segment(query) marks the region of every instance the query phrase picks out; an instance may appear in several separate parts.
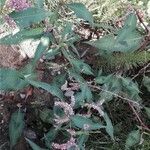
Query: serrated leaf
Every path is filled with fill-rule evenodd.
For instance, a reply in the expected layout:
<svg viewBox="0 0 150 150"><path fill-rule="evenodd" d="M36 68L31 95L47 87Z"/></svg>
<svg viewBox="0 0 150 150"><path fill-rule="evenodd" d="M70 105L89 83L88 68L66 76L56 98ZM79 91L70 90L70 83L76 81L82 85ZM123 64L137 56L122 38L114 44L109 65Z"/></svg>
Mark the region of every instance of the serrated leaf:
<svg viewBox="0 0 150 150"><path fill-rule="evenodd" d="M40 147L36 144L30 140L26 138L26 140L29 144L32 149L35 150L47 150L49 149L44 149Z"/></svg>
<svg viewBox="0 0 150 150"><path fill-rule="evenodd" d="M76 116L71 117L71 120L74 125L79 128L84 129L85 126L88 126L88 129L86 130L95 130L103 128L106 128L104 126L99 123L96 123L94 122L90 119L86 117L78 115L74 115Z"/></svg>
<svg viewBox="0 0 150 150"><path fill-rule="evenodd" d="M89 12L87 8L86 8L84 4L80 3L71 3L66 5L68 6L68 7L75 12L76 16L80 18L86 20L84 21L88 21L91 25L93 24L93 20L92 13Z"/></svg>
<svg viewBox="0 0 150 150"><path fill-rule="evenodd" d="M141 130L133 130L135 131L131 131L128 135L126 141L125 147L127 150L134 146L140 142L140 136L141 138L140 131Z"/></svg>
<svg viewBox="0 0 150 150"><path fill-rule="evenodd" d="M114 141L114 129L111 121L108 115L106 114L108 113L104 113L104 116L103 116L106 123L106 131L110 136Z"/></svg>
<svg viewBox="0 0 150 150"><path fill-rule="evenodd" d="M26 79L27 82L32 85L38 88L41 88L49 92L53 95L59 97L57 98L63 99L64 97L62 92L57 86L48 84L47 83L35 81Z"/></svg>
<svg viewBox="0 0 150 150"><path fill-rule="evenodd" d="M19 110L15 112L14 112L11 117L11 119L9 125L9 132L10 142L10 146L12 149L14 145L15 146L17 143L23 132L24 126L24 114Z"/></svg>
<svg viewBox="0 0 150 150"><path fill-rule="evenodd" d="M150 108L148 107L144 107L147 115L150 120Z"/></svg>
<svg viewBox="0 0 150 150"><path fill-rule="evenodd" d="M150 93L150 77L146 76L144 76L143 80L143 84L147 89Z"/></svg>
<svg viewBox="0 0 150 150"><path fill-rule="evenodd" d="M41 35L42 37L44 31L43 30L42 28L36 28L34 29L25 29L20 31L13 35L11 34L4 37L0 39L0 44L4 44L9 45L14 44L18 44L23 41L29 39L36 39L41 38Z"/></svg>
<svg viewBox="0 0 150 150"><path fill-rule="evenodd" d="M54 14L53 13L48 11L43 10L45 9L39 8L29 7L31 8L28 8L22 11L17 12L13 12L8 15L16 22L16 23L21 29L24 28L28 27L34 23L38 23L45 19L45 18L50 16Z"/></svg>

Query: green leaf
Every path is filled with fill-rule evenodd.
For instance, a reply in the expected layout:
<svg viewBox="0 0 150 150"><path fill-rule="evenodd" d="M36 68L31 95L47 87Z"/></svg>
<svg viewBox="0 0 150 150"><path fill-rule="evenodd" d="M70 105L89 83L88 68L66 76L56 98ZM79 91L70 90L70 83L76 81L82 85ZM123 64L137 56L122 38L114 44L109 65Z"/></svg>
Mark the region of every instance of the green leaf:
<svg viewBox="0 0 150 150"><path fill-rule="evenodd" d="M132 148L130 147L132 147L140 142L140 136L141 138L140 131L138 130L133 130L135 131L131 131L128 135L127 137L125 146L127 150L130 149Z"/></svg>
<svg viewBox="0 0 150 150"><path fill-rule="evenodd" d="M42 37L44 31L43 30L42 28L36 28L34 29L25 29L20 31L13 35L11 34L4 37L0 39L0 44L4 44L9 45L14 44L18 44L23 41L27 39L36 39L41 38L41 35Z"/></svg>
<svg viewBox="0 0 150 150"><path fill-rule="evenodd" d="M34 57L32 61L33 65L34 66L41 57L46 49L47 49L50 44L51 39L50 35L47 34L42 37L40 42L36 50Z"/></svg>
<svg viewBox="0 0 150 150"><path fill-rule="evenodd" d="M24 28L28 27L34 23L38 23L45 19L46 18L53 15L53 13L48 11L43 10L45 9L39 8L34 8L30 7L30 8L23 10L24 11L14 12L10 13L9 15L16 23L21 29Z"/></svg>
<svg viewBox="0 0 150 150"><path fill-rule="evenodd" d="M147 115L150 120L150 108L148 107L144 107Z"/></svg>
<svg viewBox="0 0 150 150"><path fill-rule="evenodd" d="M53 116L54 118L53 113L53 111L49 109L47 109L45 108L44 110L40 111L39 117L40 117L42 121L48 123L52 123L53 121Z"/></svg>
<svg viewBox="0 0 150 150"><path fill-rule="evenodd" d="M83 116L78 115L74 115L76 116L71 117L71 120L73 124L74 125L79 128L84 129L85 126L89 126L87 130L95 130L103 128L105 128L105 126L104 126L99 123L94 122L90 119Z"/></svg>
<svg viewBox="0 0 150 150"><path fill-rule="evenodd" d="M75 67L76 70L82 73L89 75L93 75L91 67L87 64L85 63L81 60L74 59L70 59L71 64Z"/></svg>
<svg viewBox="0 0 150 150"><path fill-rule="evenodd" d="M46 146L50 149L52 149L51 143L52 145L52 143L55 139L58 133L58 129L57 131L56 129L52 127L49 131L49 132L44 135L44 138Z"/></svg>
<svg viewBox="0 0 150 150"><path fill-rule="evenodd" d="M68 6L68 7L75 12L76 16L80 18L86 20L84 21L88 21L91 25L93 24L93 20L92 13L90 13L87 9L84 4L80 3L71 3L66 5Z"/></svg>
<svg viewBox="0 0 150 150"><path fill-rule="evenodd" d="M85 150L85 144L87 141L89 137L89 134L87 132L84 134L79 135L79 137L77 139L77 144L80 149L81 150Z"/></svg>
<svg viewBox="0 0 150 150"><path fill-rule="evenodd" d="M103 117L104 117L106 124L106 131L110 136L114 141L114 129L111 121L108 115L107 114L106 112Z"/></svg>
<svg viewBox="0 0 150 150"><path fill-rule="evenodd" d="M27 82L23 80L23 75L18 72L17 70L5 68L1 68L0 71L0 90L5 90L3 91L8 90L18 90L23 88L29 84Z"/></svg>
<svg viewBox="0 0 150 150"><path fill-rule="evenodd" d="M24 126L25 125L24 122L24 114L19 110L17 111L12 114L11 119L9 125L9 132L10 142L11 148L16 145L23 132Z"/></svg>
<svg viewBox="0 0 150 150"><path fill-rule="evenodd" d="M40 147L36 144L30 140L26 138L26 140L29 144L32 149L35 150L47 150Z"/></svg>
<svg viewBox="0 0 150 150"><path fill-rule="evenodd" d="M44 0L35 0L35 6L38 8L43 8L44 4Z"/></svg>
<svg viewBox="0 0 150 150"><path fill-rule="evenodd" d="M63 99L64 97L62 92L57 86L48 84L47 83L35 81L26 79L27 82L32 85L38 88L41 88L49 92L53 95L59 97L57 98Z"/></svg>
<svg viewBox="0 0 150 150"><path fill-rule="evenodd" d="M143 84L147 89L150 93L150 77L146 76L144 76L143 80Z"/></svg>

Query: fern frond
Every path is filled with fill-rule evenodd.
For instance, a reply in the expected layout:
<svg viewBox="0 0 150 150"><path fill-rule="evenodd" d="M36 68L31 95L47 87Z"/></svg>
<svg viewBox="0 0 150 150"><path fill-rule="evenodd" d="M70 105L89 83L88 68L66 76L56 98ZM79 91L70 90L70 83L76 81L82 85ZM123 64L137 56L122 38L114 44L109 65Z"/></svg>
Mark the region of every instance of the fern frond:
<svg viewBox="0 0 150 150"><path fill-rule="evenodd" d="M142 51L141 52L127 53L116 54L110 55L104 58L100 58L97 63L97 67L100 67L104 69L105 71L105 68L109 68L110 70L114 70L114 71L119 69L119 68L124 70L125 71L135 68L136 68L145 64L150 61L150 52Z"/></svg>

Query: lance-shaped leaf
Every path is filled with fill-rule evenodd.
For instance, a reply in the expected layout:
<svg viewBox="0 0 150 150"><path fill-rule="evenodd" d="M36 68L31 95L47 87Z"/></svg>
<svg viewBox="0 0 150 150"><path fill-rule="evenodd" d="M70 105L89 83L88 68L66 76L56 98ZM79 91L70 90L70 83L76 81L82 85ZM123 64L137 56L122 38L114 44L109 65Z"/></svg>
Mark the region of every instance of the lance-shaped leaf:
<svg viewBox="0 0 150 150"><path fill-rule="evenodd" d="M11 119L9 125L9 133L11 149L13 148L13 145L14 147L17 143L22 134L24 127L24 114L19 110L17 111L12 114Z"/></svg>
<svg viewBox="0 0 150 150"><path fill-rule="evenodd" d="M105 126L104 126L100 123L93 122L92 120L86 117L78 115L74 115L76 116L71 117L71 120L73 124L74 125L79 128L81 129L90 130L95 130L103 128L105 128Z"/></svg>
<svg viewBox="0 0 150 150"><path fill-rule="evenodd" d="M148 107L144 107L147 115L150 120L150 108Z"/></svg>
<svg viewBox="0 0 150 150"><path fill-rule="evenodd" d="M149 92L150 92L150 77L146 76L143 78L143 83L145 87L146 87Z"/></svg>
<svg viewBox="0 0 150 150"><path fill-rule="evenodd" d="M10 13L9 15L16 23L21 29L24 28L28 27L34 23L38 23L45 19L45 18L53 15L53 13L48 11L43 10L45 9L39 8L30 7L30 8L23 10L24 11L14 12Z"/></svg>
<svg viewBox="0 0 150 150"><path fill-rule="evenodd" d="M32 149L33 150L47 150L49 149L44 149L40 147L36 144L30 140L26 138L26 140L29 144Z"/></svg>
<svg viewBox="0 0 150 150"><path fill-rule="evenodd" d="M89 12L87 8L86 8L84 4L80 3L71 3L66 5L68 6L68 7L75 12L76 16L80 18L86 20L84 21L88 21L91 25L93 24L93 20L92 13Z"/></svg>

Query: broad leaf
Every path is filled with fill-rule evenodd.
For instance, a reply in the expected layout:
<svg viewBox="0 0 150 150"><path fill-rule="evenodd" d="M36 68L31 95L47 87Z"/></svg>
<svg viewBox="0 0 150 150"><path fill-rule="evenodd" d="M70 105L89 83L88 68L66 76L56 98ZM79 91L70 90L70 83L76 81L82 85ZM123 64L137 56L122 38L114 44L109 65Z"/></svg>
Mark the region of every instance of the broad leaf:
<svg viewBox="0 0 150 150"><path fill-rule="evenodd" d="M91 25L93 24L93 20L92 13L90 13L87 9L84 4L80 3L71 3L66 5L68 6L68 7L75 12L76 16L80 18L86 20L84 21L88 21Z"/></svg>
<svg viewBox="0 0 150 150"><path fill-rule="evenodd" d="M54 14L53 13L48 11L43 10L45 9L39 8L34 8L30 7L30 8L23 10L24 11L14 12L10 13L9 15L16 23L21 29L24 28L28 27L34 23L38 23L45 19L45 18L50 16Z"/></svg>
<svg viewBox="0 0 150 150"><path fill-rule="evenodd" d="M78 115L74 115L76 116L71 117L71 120L73 124L74 125L79 128L84 129L86 130L85 128L87 127L87 130L93 130L102 129L100 128L105 128L105 126L104 126L99 123L94 122L90 119L86 117Z"/></svg>
<svg viewBox="0 0 150 150"><path fill-rule="evenodd" d="M135 130L131 132L130 132L128 136L127 137L125 147L127 150L134 146L140 142L140 136L141 138L140 131L139 130Z"/></svg>
<svg viewBox="0 0 150 150"><path fill-rule="evenodd" d="M36 39L41 38L41 35L42 37L44 31L43 30L42 28L36 28L34 29L25 29L20 31L13 35L11 34L4 37L0 39L0 44L5 44L9 45L14 44L18 44L23 41L29 39Z"/></svg>
<svg viewBox="0 0 150 150"><path fill-rule="evenodd" d="M62 92L58 87L54 85L55 86L42 82L35 81L26 79L27 82L32 85L38 88L41 88L49 92L53 95L59 97L57 98L63 99L64 97Z"/></svg>
<svg viewBox="0 0 150 150"><path fill-rule="evenodd" d="M43 8L44 4L44 0L35 0L35 6L38 8Z"/></svg>
<svg viewBox="0 0 150 150"><path fill-rule="evenodd" d="M18 110L19 111L14 112L11 117L11 119L9 125L9 132L10 142L11 148L16 145L23 132L24 126L24 114Z"/></svg>

